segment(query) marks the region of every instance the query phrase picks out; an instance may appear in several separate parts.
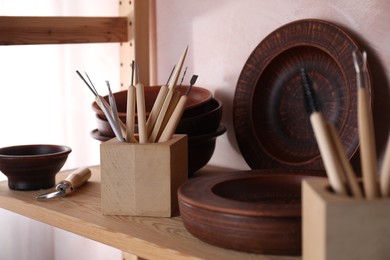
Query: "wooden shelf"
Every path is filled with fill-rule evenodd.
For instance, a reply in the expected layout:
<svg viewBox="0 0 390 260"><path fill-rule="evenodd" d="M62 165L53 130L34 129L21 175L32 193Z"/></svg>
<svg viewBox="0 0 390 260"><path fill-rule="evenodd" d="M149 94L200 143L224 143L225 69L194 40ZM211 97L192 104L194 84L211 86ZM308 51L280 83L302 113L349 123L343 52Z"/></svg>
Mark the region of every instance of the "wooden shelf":
<svg viewBox="0 0 390 260"><path fill-rule="evenodd" d="M16 45L39 44L91 43L124 42L128 42L128 30L127 17L28 17L6 16L0 16L0 45Z"/></svg>
<svg viewBox="0 0 390 260"><path fill-rule="evenodd" d="M124 216L105 216L101 215L100 196L100 171L99 166L91 167L92 173L91 180L75 192L67 196L46 201L36 201L35 196L46 191L20 191L10 190L6 181L0 182L0 207L19 214L53 226L105 244L147 259L235 259L252 259L263 260L282 259L287 260L300 259L300 257L267 256L243 253L236 251L224 249L207 244L194 237L185 229L179 216L171 218L134 217ZM57 174L57 181L66 177L69 172L65 171Z"/></svg>

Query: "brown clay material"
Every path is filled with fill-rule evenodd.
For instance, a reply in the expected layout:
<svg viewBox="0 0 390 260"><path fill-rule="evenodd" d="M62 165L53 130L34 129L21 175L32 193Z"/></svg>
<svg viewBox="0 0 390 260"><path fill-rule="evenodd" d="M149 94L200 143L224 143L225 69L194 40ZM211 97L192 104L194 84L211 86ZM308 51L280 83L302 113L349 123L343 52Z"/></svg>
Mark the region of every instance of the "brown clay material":
<svg viewBox="0 0 390 260"><path fill-rule="evenodd" d="M206 103L196 108L190 109L184 112L176 129L174 134L186 134L190 136L202 135L205 134L215 132L218 128L222 118L223 108L221 101L217 99L213 98ZM100 134L110 137L115 137L111 127L107 119L98 113L95 114L96 120L97 128ZM135 127L135 132L138 132L136 122ZM125 119L122 118L123 123L125 123Z"/></svg>
<svg viewBox="0 0 390 260"><path fill-rule="evenodd" d="M212 93L208 90L204 88L193 86L187 100L189 101L186 104L186 110L195 109L195 110L212 99ZM126 119L127 94L127 90L117 92L113 93L116 103L119 117L124 123ZM152 109L155 100L156 100L160 87L161 86L145 86L144 90L145 92L145 107L146 115L148 115ZM105 118L103 111L99 107L94 101L92 104L92 110L96 113L103 118ZM181 86L180 89L181 93L184 94L189 86ZM102 97L106 99L108 103L108 95Z"/></svg>
<svg viewBox="0 0 390 260"><path fill-rule="evenodd" d="M349 158L355 154L359 143L357 131L357 96L356 77L351 53L359 47L348 34L336 25L325 21L315 20L300 20L285 25L279 28L266 37L253 51L244 66L237 84L234 100L233 116L236 138L242 154L249 165L252 169L275 168L324 169L317 145L304 104L300 76L300 70L303 66L315 85L322 110L326 119L335 125L343 145ZM371 93L371 84L367 85Z"/></svg>
<svg viewBox="0 0 390 260"><path fill-rule="evenodd" d="M178 191L180 212L184 225L189 232L201 240L211 244L225 248L254 253L265 254L290 255L301 255L302 240L301 235L301 183L302 179L325 174L321 171L275 170L276 169L229 173L221 173L194 178L182 185Z"/></svg>
<svg viewBox="0 0 390 260"><path fill-rule="evenodd" d="M70 147L58 145L53 145L39 144L37 145L25 145L0 148L0 171L8 177L8 184L10 189L19 190L34 190L52 188L55 184L55 176L60 170L66 161L69 153L72 151Z"/></svg>

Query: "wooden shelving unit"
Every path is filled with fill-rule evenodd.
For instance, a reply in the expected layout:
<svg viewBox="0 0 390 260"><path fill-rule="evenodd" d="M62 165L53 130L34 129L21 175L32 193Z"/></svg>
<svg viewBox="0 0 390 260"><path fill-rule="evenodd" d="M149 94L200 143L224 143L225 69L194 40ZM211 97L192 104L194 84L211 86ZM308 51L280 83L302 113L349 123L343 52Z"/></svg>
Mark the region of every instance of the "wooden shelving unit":
<svg viewBox="0 0 390 260"><path fill-rule="evenodd" d="M116 216L105 216L101 214L100 197L100 167L90 167L93 173L90 181L75 193L65 197L43 202L39 202L34 198L43 191L26 192L10 190L6 181L0 183L0 207L27 217L79 235L117 248L125 252L124 259L128 259L127 253L136 255L137 257L149 259L246 259L269 260L282 259L286 260L301 259L297 257L264 256L223 249L202 242L187 232L179 216L171 218L159 218ZM133 59L141 61L141 80L145 85L149 84L150 74L149 27L149 0L134 0L129 2L120 1L120 17L22 17L0 16L0 45L62 44L99 43L120 43L120 61L121 85L126 88L130 80L130 64ZM57 173L57 180L64 179L68 172Z"/></svg>
<svg viewBox="0 0 390 260"><path fill-rule="evenodd" d="M44 44L64 44L87 43L128 42L127 17L13 17L2 16L0 19L0 45L21 45Z"/></svg>
<svg viewBox="0 0 390 260"><path fill-rule="evenodd" d="M300 259L300 257L289 257L257 255L219 248L205 243L192 236L184 227L180 217L164 218L117 216L105 216L101 213L100 198L100 167L90 167L92 174L91 180L74 193L68 196L47 201L37 201L34 197L46 191L20 191L10 190L6 181L0 182L0 207L27 217L79 235L105 244L146 259L244 259L271 260L281 259L288 260ZM66 177L69 172L62 172L57 175L57 181Z"/></svg>
<svg viewBox="0 0 390 260"><path fill-rule="evenodd" d="M121 87L127 87L130 82L131 69L130 65L132 60L137 60L141 67L140 78L144 85L149 85L150 79L150 52L149 35L150 31L149 18L149 7L150 5L148 0L134 0L130 1L120 1L119 8L119 17L79 17L43 16L39 17L33 16L0 16L0 45L23 45L46 44L69 44L92 43L120 43L120 61L118 65L120 68Z"/></svg>

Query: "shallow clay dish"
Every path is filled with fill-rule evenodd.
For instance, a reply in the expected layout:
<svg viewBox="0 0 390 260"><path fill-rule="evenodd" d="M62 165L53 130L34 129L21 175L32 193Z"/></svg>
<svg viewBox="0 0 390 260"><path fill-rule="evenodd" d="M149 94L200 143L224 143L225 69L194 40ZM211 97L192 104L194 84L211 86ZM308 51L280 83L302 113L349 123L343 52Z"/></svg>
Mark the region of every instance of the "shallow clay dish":
<svg viewBox="0 0 390 260"><path fill-rule="evenodd" d="M301 254L302 241L301 236L301 179L325 174L322 172L290 170L264 170L241 172L211 174L191 179L181 186L178 193L180 213L185 227L191 234L203 241L220 247L259 254L297 255Z"/></svg>
<svg viewBox="0 0 390 260"><path fill-rule="evenodd" d="M244 66L237 84L234 100L233 115L236 139L242 154L251 169L278 168L320 169L324 168L304 103L300 74L300 70L303 66L315 85L325 118L335 125L347 154L350 158L355 154L359 143L357 129L357 95L356 76L351 53L359 48L351 37L339 27L329 22L317 20L300 20L285 25L279 28L266 37L252 52ZM371 94L371 86L369 80L368 89Z"/></svg>

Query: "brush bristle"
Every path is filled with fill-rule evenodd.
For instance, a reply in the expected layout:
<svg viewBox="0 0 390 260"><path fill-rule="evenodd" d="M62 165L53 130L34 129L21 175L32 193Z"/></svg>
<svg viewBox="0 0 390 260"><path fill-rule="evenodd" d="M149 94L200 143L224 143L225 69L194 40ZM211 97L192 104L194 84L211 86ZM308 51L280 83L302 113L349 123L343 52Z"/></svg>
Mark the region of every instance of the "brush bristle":
<svg viewBox="0 0 390 260"><path fill-rule="evenodd" d="M304 97L306 106L309 113L317 112L320 111L314 90L312 86L312 84L304 68L301 68L301 75L302 83L304 90Z"/></svg>

